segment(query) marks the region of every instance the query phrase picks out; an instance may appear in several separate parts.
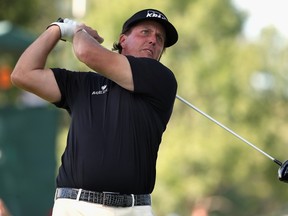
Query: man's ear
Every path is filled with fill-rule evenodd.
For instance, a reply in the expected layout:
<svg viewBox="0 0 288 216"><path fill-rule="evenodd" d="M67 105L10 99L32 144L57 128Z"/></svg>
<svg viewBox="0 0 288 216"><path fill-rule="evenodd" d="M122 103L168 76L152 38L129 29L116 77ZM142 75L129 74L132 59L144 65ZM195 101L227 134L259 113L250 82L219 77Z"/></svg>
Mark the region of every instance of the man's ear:
<svg viewBox="0 0 288 216"><path fill-rule="evenodd" d="M121 34L119 39L119 43L123 49L124 46L125 48L125 44L127 37L127 35L123 34Z"/></svg>

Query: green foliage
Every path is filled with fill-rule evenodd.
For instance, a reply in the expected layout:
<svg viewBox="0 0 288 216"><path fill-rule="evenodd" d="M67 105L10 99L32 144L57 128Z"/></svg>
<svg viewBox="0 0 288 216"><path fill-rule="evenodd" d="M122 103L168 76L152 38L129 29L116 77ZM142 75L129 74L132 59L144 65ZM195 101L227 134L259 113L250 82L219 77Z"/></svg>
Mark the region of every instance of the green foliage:
<svg viewBox="0 0 288 216"><path fill-rule="evenodd" d="M237 11L229 0L203 0L155 1L150 2L129 0L123 1L115 0L105 1L87 1L87 15L80 20L96 29L105 39L104 46L110 49L118 37L123 23L132 13L144 8L156 8L163 11L179 31L179 42L165 53L161 61L173 71L178 81L178 93L183 97L260 148L282 161L286 156L285 146L288 141L288 124L286 75L288 67L287 62L287 41L279 36L274 29L265 29L258 41L249 41L240 33L245 19L244 13ZM191 215L196 206L204 206L211 215L261 215L265 216L280 215L287 208L285 190L287 186L277 180L277 165L267 158L198 113L176 100L174 111L160 147L159 158L157 166L157 180L153 198L154 209L158 216L164 216L174 212L182 216ZM84 69L84 65L78 63L73 55L70 44L60 42L49 61L48 66ZM44 18L39 20L38 28L43 29L56 17L38 8L28 7L28 4L44 4L44 1L26 0L29 11L22 20L30 28L34 27L35 15ZM46 4L49 12L55 11L62 16L71 16L68 7L60 7L58 2ZM15 2L14 6L18 14L25 14L21 9L24 1ZM271 85L259 85L264 77ZM6 10L12 10L10 4ZM17 20L11 13L11 19Z"/></svg>
<svg viewBox="0 0 288 216"><path fill-rule="evenodd" d="M56 20L60 17L72 17L71 6L71 0L61 0L63 1L53 0L46 1L40 0L1 0L0 15L0 20L7 20L18 26L20 26L33 33L36 35L40 34L47 26L47 25Z"/></svg>

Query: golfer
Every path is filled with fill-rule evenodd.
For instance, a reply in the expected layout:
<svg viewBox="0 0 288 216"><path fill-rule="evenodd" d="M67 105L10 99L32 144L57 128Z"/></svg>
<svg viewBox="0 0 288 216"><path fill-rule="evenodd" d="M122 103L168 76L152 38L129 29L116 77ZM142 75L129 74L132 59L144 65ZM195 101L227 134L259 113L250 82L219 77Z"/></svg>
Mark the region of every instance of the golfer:
<svg viewBox="0 0 288 216"><path fill-rule="evenodd" d="M108 50L101 45L103 38L99 36L97 31L86 25L67 19L52 23L24 52L18 61L12 73L11 78L13 84L20 88L33 93L63 109L67 110L71 117L71 123L68 134L66 147L61 159L61 164L56 182L57 187L53 209L53 216L91 216L110 216L114 215L149 216L153 215L151 205L151 196L155 183L157 154L162 137L172 112L177 89L177 83L172 71L159 62L164 50L177 42L178 36L176 29L162 12L154 9L145 9L134 14L124 23L119 39L114 45L114 50ZM92 71L81 72L65 69L45 67L47 58L60 39L71 42L75 55L79 61L87 65Z"/></svg>

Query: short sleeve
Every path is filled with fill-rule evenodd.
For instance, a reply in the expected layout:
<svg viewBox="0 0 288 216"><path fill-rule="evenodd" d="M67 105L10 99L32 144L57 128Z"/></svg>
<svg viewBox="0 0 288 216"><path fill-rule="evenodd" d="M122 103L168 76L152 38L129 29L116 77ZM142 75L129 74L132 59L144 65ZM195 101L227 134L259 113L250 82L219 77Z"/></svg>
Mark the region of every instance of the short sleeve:
<svg viewBox="0 0 288 216"><path fill-rule="evenodd" d="M137 94L142 94L150 98L152 103L161 103L158 104L167 107L171 107L171 104L173 104L175 99L177 88L177 82L174 75L172 71L158 61L148 58L136 58L131 56L127 56L129 62L131 67L133 77L134 87L134 92Z"/></svg>

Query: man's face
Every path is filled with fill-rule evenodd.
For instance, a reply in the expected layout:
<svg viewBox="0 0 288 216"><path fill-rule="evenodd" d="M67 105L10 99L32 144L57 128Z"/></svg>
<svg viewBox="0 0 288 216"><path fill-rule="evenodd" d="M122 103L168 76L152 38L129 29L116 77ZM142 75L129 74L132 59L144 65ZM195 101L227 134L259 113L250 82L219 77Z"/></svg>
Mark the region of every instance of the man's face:
<svg viewBox="0 0 288 216"><path fill-rule="evenodd" d="M122 47L122 55L131 55L137 57L145 57L154 59L159 60L161 56L164 49L165 39L165 31L162 25L157 22L153 21L144 21L139 23L132 27L132 28L128 34L122 34L120 37L120 43Z"/></svg>

